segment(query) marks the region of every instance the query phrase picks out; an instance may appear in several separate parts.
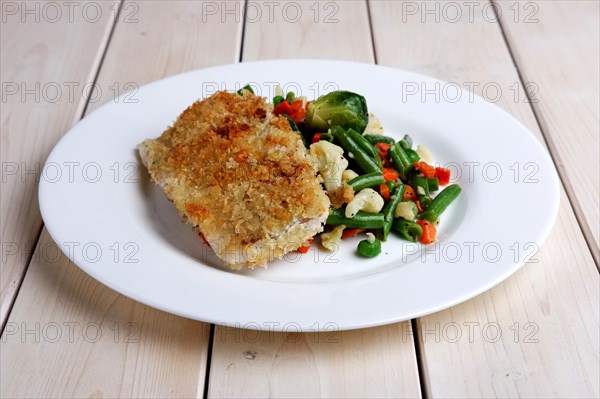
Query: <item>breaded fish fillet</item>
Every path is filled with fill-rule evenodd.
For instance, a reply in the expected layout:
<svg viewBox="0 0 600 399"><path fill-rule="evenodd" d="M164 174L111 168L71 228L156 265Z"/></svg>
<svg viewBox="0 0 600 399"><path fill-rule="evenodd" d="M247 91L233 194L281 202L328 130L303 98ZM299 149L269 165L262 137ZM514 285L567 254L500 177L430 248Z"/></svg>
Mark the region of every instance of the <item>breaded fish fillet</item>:
<svg viewBox="0 0 600 399"><path fill-rule="evenodd" d="M264 103L264 99L244 90L242 96L222 91L187 108L159 138L142 142L138 146L139 153L153 180L160 185L184 219L204 235L217 255L232 268L251 267L262 265L306 244L307 240L323 230L322 225L326 220L330 203L318 180L316 161L305 148L298 133L292 131L287 120L272 114L272 105Z"/></svg>

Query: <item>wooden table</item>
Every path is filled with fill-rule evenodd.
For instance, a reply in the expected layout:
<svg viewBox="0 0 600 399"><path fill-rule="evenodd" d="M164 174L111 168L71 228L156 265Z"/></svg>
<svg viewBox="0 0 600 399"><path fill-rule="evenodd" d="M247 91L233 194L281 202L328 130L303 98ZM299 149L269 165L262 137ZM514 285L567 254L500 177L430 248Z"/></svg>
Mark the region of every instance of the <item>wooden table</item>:
<svg viewBox="0 0 600 399"><path fill-rule="evenodd" d="M518 1L497 2L345 1L247 2L237 1L3 2L1 35L2 128L2 257L0 311L2 326L0 385L2 397L316 397L599 397L599 147L599 3L595 1ZM261 59L292 58L339 59L381 64L419 72L457 83L496 103L526 125L550 151L562 181L559 216L546 243L518 273L489 291L450 309L406 322L362 330L314 334L259 333L220 327L167 314L121 296L85 274L58 252L41 220L37 202L37 183L42 165L53 145L76 121L117 95L163 77L208 66ZM483 89L492 85L501 95Z"/></svg>

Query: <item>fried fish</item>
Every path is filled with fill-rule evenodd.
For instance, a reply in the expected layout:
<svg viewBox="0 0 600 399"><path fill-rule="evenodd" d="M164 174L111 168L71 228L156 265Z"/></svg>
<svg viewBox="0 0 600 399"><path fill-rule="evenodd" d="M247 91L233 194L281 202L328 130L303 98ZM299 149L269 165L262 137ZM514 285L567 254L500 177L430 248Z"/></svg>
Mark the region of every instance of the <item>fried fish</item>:
<svg viewBox="0 0 600 399"><path fill-rule="evenodd" d="M307 243L309 239L323 230L323 224L327 218L330 202L321 185L317 173L317 163L304 146L299 134L293 131L285 118L273 115L272 105L248 91L242 91L242 95L221 91L188 107L159 138L146 140L138 145L139 154L151 177L164 191L185 221L202 234L223 262L233 268L262 266Z"/></svg>

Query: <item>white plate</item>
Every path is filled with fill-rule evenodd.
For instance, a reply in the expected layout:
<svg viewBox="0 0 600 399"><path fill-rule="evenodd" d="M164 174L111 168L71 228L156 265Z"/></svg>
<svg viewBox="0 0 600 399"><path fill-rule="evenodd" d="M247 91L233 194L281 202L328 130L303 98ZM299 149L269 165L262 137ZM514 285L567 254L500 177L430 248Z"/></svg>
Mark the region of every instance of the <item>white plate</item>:
<svg viewBox="0 0 600 399"><path fill-rule="evenodd" d="M39 191L41 211L51 236L76 265L107 286L145 304L190 318L244 328L296 331L347 329L380 325L426 315L466 300L494 286L515 272L539 247L549 233L558 211L559 187L555 169L545 149L521 123L495 105L436 79L396 69L356 63L310 60L287 60L236 64L194 71L149 84L104 106L82 120L55 146L45 165ZM157 137L192 101L212 94L217 88L234 90L249 82L262 95L272 99L275 83L311 99L334 89L352 90L365 96L370 110L378 115L388 135L398 138L409 132L416 143L430 148L436 161L449 166L464 192L442 217L437 244L426 247L392 238L383 244L383 254L371 260L359 258L354 253L359 238L346 240L338 253L328 254L313 247L307 255L293 253L263 269L237 273L224 269L188 226L181 223L176 211L159 188L149 181L145 168L141 166L134 147L143 139Z"/></svg>

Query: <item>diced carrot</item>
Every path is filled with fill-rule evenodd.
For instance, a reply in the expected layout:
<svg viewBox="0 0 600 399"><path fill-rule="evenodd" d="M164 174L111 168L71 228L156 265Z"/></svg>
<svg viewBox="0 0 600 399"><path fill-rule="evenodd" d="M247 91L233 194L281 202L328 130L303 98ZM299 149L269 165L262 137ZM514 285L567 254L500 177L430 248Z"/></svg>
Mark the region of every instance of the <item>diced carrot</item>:
<svg viewBox="0 0 600 399"><path fill-rule="evenodd" d="M206 245L210 248L211 248L211 246L202 232L199 232L199 235L200 237Z"/></svg>
<svg viewBox="0 0 600 399"><path fill-rule="evenodd" d="M449 184L451 175L451 171L448 169L443 168L439 167L435 167L435 177L437 177L440 185L445 185Z"/></svg>
<svg viewBox="0 0 600 399"><path fill-rule="evenodd" d="M360 233L364 231L366 229L360 228L345 228L342 233L341 239L342 238L343 239L353 237Z"/></svg>
<svg viewBox="0 0 600 399"><path fill-rule="evenodd" d="M304 119L306 114L306 110L303 106L303 101L299 99L294 101L291 104L288 100L283 101L274 108L273 113L276 115L287 114L294 122L299 123Z"/></svg>
<svg viewBox="0 0 600 399"><path fill-rule="evenodd" d="M423 233L420 239L421 242L425 244L429 244L435 241L436 235L436 229L434 225L430 222L425 220L418 220L416 223L420 225L423 229Z"/></svg>
<svg viewBox="0 0 600 399"><path fill-rule="evenodd" d="M394 169L390 168L383 168L383 176L385 181L393 181L395 182L398 178L398 174Z"/></svg>
<svg viewBox="0 0 600 399"><path fill-rule="evenodd" d="M285 114L289 116L292 112L292 108L290 103L286 100L284 101L283 101L274 108L273 113L274 114L276 115Z"/></svg>
<svg viewBox="0 0 600 399"><path fill-rule="evenodd" d="M297 249L296 252L303 254L307 253L309 250L310 249L310 245L306 245L308 246L302 246Z"/></svg>
<svg viewBox="0 0 600 399"><path fill-rule="evenodd" d="M390 147L390 144L386 143L377 143L376 145L379 149L381 152L385 152L386 154Z"/></svg>
<svg viewBox="0 0 600 399"><path fill-rule="evenodd" d="M389 147L390 149L390 144L384 143L377 143L376 145L379 149L378 154L383 163L383 166L387 168L392 166L392 165L389 159L388 153Z"/></svg>
<svg viewBox="0 0 600 399"><path fill-rule="evenodd" d="M322 133L315 133L312 140L312 143L316 143L316 142L320 141L320 136L321 138Z"/></svg>
<svg viewBox="0 0 600 399"><path fill-rule="evenodd" d="M384 183L381 183L379 187L379 191L381 195L384 199L385 201L389 201L390 199L390 191L388 186Z"/></svg>
<svg viewBox="0 0 600 399"><path fill-rule="evenodd" d="M301 253L303 254L308 252L314 239L315 238L310 238L308 241L308 245L302 246L297 249L296 248L296 252Z"/></svg>
<svg viewBox="0 0 600 399"><path fill-rule="evenodd" d="M414 168L419 169L426 178L431 178L435 177L436 172L436 168L422 161L420 161L414 163Z"/></svg>
<svg viewBox="0 0 600 399"><path fill-rule="evenodd" d="M306 113L306 109L303 105L303 101L300 99L293 101L291 105L292 111L289 115L294 121L294 122L298 123L304 120Z"/></svg>
<svg viewBox="0 0 600 399"><path fill-rule="evenodd" d="M425 210L421 207L420 202L420 201L415 199L414 201L417 207L418 211L418 213L424 212L422 211Z"/></svg>
<svg viewBox="0 0 600 399"><path fill-rule="evenodd" d="M418 199L414 190L411 186L407 185L405 185L405 191L403 196L403 200L412 200L414 201Z"/></svg>

